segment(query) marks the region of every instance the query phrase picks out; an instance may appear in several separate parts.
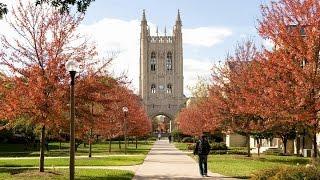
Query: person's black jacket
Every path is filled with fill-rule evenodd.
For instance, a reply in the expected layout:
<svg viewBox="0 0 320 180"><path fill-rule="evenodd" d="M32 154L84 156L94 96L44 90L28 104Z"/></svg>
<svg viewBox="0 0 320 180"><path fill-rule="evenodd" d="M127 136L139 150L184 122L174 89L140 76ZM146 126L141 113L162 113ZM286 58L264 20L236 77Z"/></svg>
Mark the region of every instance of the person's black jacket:
<svg viewBox="0 0 320 180"><path fill-rule="evenodd" d="M208 155L210 151L211 147L208 141L208 140L205 139L201 139L197 141L193 154L196 155Z"/></svg>

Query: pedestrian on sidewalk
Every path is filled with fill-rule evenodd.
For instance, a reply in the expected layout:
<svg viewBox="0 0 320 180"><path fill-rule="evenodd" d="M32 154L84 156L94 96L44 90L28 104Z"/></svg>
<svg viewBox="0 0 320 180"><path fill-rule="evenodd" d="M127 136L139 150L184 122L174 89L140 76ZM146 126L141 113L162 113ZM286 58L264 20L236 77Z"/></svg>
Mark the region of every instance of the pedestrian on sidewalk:
<svg viewBox="0 0 320 180"><path fill-rule="evenodd" d="M169 143L171 143L172 137L170 133L168 137Z"/></svg>
<svg viewBox="0 0 320 180"><path fill-rule="evenodd" d="M159 132L158 135L158 140L162 139L161 138L161 132Z"/></svg>
<svg viewBox="0 0 320 180"><path fill-rule="evenodd" d="M209 153L211 148L206 136L204 135L202 135L200 139L196 142L195 148L193 153L194 155L198 155L199 164L199 168L201 176L206 177L204 176L208 177L207 172L207 157Z"/></svg>

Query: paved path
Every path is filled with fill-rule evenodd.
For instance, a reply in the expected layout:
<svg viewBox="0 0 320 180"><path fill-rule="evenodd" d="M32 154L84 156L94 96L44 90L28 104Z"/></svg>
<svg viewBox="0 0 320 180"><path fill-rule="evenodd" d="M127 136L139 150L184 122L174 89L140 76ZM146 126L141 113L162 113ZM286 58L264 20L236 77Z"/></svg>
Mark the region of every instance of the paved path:
<svg viewBox="0 0 320 180"><path fill-rule="evenodd" d="M152 180L163 179L201 179L202 177L199 173L198 165L195 160L190 157L185 153L177 149L171 144L166 140L161 140L156 142L147 156L143 163L137 170L133 180L147 180L154 179ZM211 176L202 179L227 179L229 180L234 178L226 177L216 173L209 172L208 175Z"/></svg>

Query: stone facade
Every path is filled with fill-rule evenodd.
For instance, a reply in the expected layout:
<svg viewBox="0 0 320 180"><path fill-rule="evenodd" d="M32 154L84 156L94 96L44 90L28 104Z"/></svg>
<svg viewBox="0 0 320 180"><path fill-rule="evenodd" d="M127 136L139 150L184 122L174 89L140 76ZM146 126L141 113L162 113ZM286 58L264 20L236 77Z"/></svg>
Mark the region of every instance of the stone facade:
<svg viewBox="0 0 320 180"><path fill-rule="evenodd" d="M152 36L151 37L144 10L141 22L140 47L140 65L139 88L139 94L143 101L144 106L150 118L152 118L158 115L164 115L173 120L177 113L185 106L186 98L183 92L183 58L182 35L182 23L180 18L180 14L178 11L177 19L173 31L172 36L167 36L166 31L164 36L159 36L157 31L157 36Z"/></svg>

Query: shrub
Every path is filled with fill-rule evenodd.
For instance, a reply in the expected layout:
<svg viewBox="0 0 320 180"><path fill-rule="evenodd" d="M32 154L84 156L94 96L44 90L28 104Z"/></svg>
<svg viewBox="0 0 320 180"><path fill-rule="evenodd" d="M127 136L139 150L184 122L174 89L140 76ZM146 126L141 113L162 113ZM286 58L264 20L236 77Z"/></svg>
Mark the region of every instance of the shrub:
<svg viewBox="0 0 320 180"><path fill-rule="evenodd" d="M158 139L155 137L150 137L146 140L151 141L156 141Z"/></svg>
<svg viewBox="0 0 320 180"><path fill-rule="evenodd" d="M190 143L188 144L187 145L187 150L194 150L195 148L195 144L194 143Z"/></svg>
<svg viewBox="0 0 320 180"><path fill-rule="evenodd" d="M245 147L233 147L229 149L227 153L228 154L244 155L247 155L247 148Z"/></svg>
<svg viewBox="0 0 320 180"><path fill-rule="evenodd" d="M176 141L180 142L182 137L183 137L183 135L180 131L176 130L173 130L171 133L173 140Z"/></svg>
<svg viewBox="0 0 320 180"><path fill-rule="evenodd" d="M219 143L214 142L212 143L211 144L211 150L227 150L228 148L225 143L221 143L223 142Z"/></svg>
<svg viewBox="0 0 320 180"><path fill-rule="evenodd" d="M264 170L254 173L252 179L261 180L273 179L274 180L280 180L284 179L291 180L298 180L302 179L313 180L319 180L320 178L320 169L312 166L308 167L300 166L296 167L278 167Z"/></svg>
<svg viewBox="0 0 320 180"><path fill-rule="evenodd" d="M191 137L184 137L182 140L183 143L192 143L193 142L193 138Z"/></svg>

